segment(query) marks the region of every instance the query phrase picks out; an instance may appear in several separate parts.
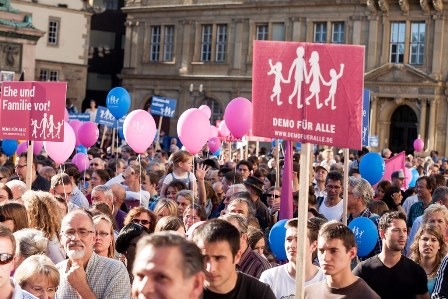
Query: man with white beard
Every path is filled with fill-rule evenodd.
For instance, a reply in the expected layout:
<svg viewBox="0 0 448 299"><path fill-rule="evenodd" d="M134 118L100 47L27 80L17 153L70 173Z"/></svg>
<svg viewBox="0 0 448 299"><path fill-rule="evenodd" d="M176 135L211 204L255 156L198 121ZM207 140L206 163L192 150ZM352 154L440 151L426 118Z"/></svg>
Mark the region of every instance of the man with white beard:
<svg viewBox="0 0 448 299"><path fill-rule="evenodd" d="M96 236L94 223L90 215L84 211L78 209L69 213L63 218L61 228L61 243L67 253L68 259L57 264L61 279L59 287L56 294L57 298L71 299L72 298L112 298L123 299L130 298L131 286L125 265L117 260L111 259L97 255L93 250L93 246Z"/></svg>

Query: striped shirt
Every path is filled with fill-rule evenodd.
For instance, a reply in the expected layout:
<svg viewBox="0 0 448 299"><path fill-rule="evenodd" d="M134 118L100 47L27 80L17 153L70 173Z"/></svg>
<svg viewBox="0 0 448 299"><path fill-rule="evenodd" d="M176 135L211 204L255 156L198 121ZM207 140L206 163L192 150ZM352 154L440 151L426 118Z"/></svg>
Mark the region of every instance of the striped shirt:
<svg viewBox="0 0 448 299"><path fill-rule="evenodd" d="M96 296L96 298L121 299L131 299L131 286L128 273L126 267L120 261L100 256L93 252L86 267L86 274L88 283L92 291ZM78 299L81 297L74 288L69 284L66 273L68 260L64 260L56 265L60 273L60 284L56 294L56 298L67 299Z"/></svg>
<svg viewBox="0 0 448 299"><path fill-rule="evenodd" d="M242 255L238 264L238 270L244 273L252 276L256 278L260 277L262 272L266 270L271 268L271 266L267 259L263 257L253 250L252 250L249 245Z"/></svg>

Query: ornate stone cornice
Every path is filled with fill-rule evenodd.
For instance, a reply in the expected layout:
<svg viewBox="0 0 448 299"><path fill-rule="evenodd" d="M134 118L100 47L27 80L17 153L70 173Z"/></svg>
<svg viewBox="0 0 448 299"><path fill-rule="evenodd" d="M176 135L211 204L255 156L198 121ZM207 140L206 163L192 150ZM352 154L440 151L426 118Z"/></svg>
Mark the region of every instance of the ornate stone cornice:
<svg viewBox="0 0 448 299"><path fill-rule="evenodd" d="M424 14L429 14L430 12L429 0L420 0L420 5L422 10Z"/></svg>
<svg viewBox="0 0 448 299"><path fill-rule="evenodd" d="M433 2L434 9L439 13L442 13L443 11L443 1L441 0L435 0L431 1Z"/></svg>
<svg viewBox="0 0 448 299"><path fill-rule="evenodd" d="M389 1L387 0L378 0L378 5L381 11L386 15L388 15L389 11Z"/></svg>
<svg viewBox="0 0 448 299"><path fill-rule="evenodd" d="M399 2L400 9L401 9L404 15L409 15L409 4L408 0L401 0L397 1Z"/></svg>
<svg viewBox="0 0 448 299"><path fill-rule="evenodd" d="M377 8L375 4L375 1L373 0L367 0L366 4L368 9L371 13L372 14L377 14Z"/></svg>

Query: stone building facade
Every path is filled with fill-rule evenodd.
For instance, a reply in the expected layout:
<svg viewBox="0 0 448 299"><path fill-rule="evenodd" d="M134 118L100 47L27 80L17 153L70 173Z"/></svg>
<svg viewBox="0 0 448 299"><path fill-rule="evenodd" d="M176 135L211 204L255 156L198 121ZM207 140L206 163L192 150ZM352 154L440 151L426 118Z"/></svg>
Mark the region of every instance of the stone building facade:
<svg viewBox="0 0 448 299"><path fill-rule="evenodd" d="M437 149L441 155L447 156L448 110L446 83L448 72L448 51L447 26L448 2L441 0L317 0L311 1L258 0L126 0L123 10L127 15L124 67L122 72L123 86L131 92L133 109L149 107L153 95L178 99L176 118L164 120L164 130L175 136L177 118L186 109L206 104L211 107L213 120L221 119L227 103L238 95L251 99L252 79L252 43L255 39L332 43L356 44L365 46L365 88L371 90L370 136L378 136L379 145L371 150L378 151L388 146L394 153L404 149L411 153L413 149L412 144L419 134L425 142L425 150Z"/></svg>

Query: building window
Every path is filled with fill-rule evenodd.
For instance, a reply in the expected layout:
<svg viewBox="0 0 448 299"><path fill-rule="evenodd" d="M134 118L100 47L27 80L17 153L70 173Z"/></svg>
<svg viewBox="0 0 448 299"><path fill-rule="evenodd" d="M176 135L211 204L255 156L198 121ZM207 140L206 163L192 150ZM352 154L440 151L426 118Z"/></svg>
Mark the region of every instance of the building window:
<svg viewBox="0 0 448 299"><path fill-rule="evenodd" d="M161 36L161 26L152 26L151 29L151 38L150 57L150 61L159 61L160 50Z"/></svg>
<svg viewBox="0 0 448 299"><path fill-rule="evenodd" d="M273 23L272 26L272 40L277 41L284 41L285 39L285 27L283 23Z"/></svg>
<svg viewBox="0 0 448 299"><path fill-rule="evenodd" d="M424 22L412 22L411 25L411 29L410 52L410 64L422 65L423 64L425 45L425 36L426 26Z"/></svg>
<svg viewBox="0 0 448 299"><path fill-rule="evenodd" d="M150 62L168 61L174 61L174 28L173 24L168 26L151 26L151 34L150 57ZM163 55L161 58L161 50L163 44ZM161 33L163 29L163 34Z"/></svg>
<svg viewBox="0 0 448 299"><path fill-rule="evenodd" d="M54 70L45 69L41 69L40 71L39 78L40 81L58 81L58 71Z"/></svg>
<svg viewBox="0 0 448 299"><path fill-rule="evenodd" d="M219 62L221 63L226 61L227 43L228 38L227 33L227 24L220 24L216 25L210 24L202 25L201 43L200 58L201 62L212 62L212 58L215 62Z"/></svg>
<svg viewBox="0 0 448 299"><path fill-rule="evenodd" d="M209 24L202 26L202 30L201 49L201 61L206 62L210 62L211 60L212 46L212 31L213 25Z"/></svg>
<svg viewBox="0 0 448 299"><path fill-rule="evenodd" d="M216 59L215 57L216 62L225 62L226 56L227 33L227 25L223 24L225 25L220 24L222 25L217 25L217 30L216 51Z"/></svg>
<svg viewBox="0 0 448 299"><path fill-rule="evenodd" d="M56 19L51 18L49 21L48 28L48 37L47 41L49 45L53 45L54 46L58 45L58 37L60 29L60 21Z"/></svg>
<svg viewBox="0 0 448 299"><path fill-rule="evenodd" d="M327 23L321 22L314 24L314 42L319 43L326 43L327 41Z"/></svg>
<svg viewBox="0 0 448 299"><path fill-rule="evenodd" d="M257 25L256 26L256 40L268 40L269 34L269 29L268 24L259 24Z"/></svg>
<svg viewBox="0 0 448 299"><path fill-rule="evenodd" d="M403 63L404 61L405 40L406 30L406 22L392 22L391 25L390 51L390 63Z"/></svg>
<svg viewBox="0 0 448 299"><path fill-rule="evenodd" d="M174 59L174 26L170 25L171 26L165 26L164 29L165 29L164 36L164 47L163 60L166 61L173 61Z"/></svg>
<svg viewBox="0 0 448 299"><path fill-rule="evenodd" d="M345 32L344 23L342 22L336 22L332 23L332 43L342 44L345 43Z"/></svg>

